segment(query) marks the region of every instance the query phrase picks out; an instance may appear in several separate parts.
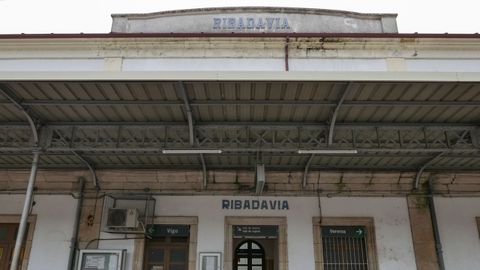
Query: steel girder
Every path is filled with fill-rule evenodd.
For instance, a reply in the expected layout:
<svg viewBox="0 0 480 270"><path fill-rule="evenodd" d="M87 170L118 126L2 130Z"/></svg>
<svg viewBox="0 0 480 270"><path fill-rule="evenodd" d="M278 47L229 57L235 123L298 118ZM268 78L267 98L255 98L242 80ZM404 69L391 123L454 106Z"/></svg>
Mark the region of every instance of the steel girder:
<svg viewBox="0 0 480 270"><path fill-rule="evenodd" d="M337 125L335 135L330 146L328 142L329 129L326 125L312 126L285 126L251 125L195 125L195 131L197 143L192 147L189 127L184 123L178 126L158 125L145 126L123 125L96 126L86 125L46 125L41 129L44 136L41 148L49 152L79 151L84 152L114 152L118 151L137 152L149 152L167 149L220 149L226 152L295 152L300 149L357 149L359 153L376 152L383 152L424 153L434 153L447 152L465 153L478 152L480 149L475 142L475 126L363 126L351 126ZM0 126L0 152L7 152L36 147L32 141L29 126Z"/></svg>

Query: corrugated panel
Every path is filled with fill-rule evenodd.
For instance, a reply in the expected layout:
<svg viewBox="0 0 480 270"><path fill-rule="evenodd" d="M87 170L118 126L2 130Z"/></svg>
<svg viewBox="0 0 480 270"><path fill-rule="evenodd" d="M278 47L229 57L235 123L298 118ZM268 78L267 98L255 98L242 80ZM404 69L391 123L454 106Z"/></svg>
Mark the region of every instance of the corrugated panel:
<svg viewBox="0 0 480 270"><path fill-rule="evenodd" d="M147 100L184 102L178 94L178 87L175 82L18 82L8 84L21 100L74 100L143 101ZM328 101L336 103L346 87L346 83L336 82L188 82L184 84L191 101L253 100L300 101ZM347 97L345 101L480 101L480 88L479 84L457 83L392 83L362 82L353 84L352 92ZM186 121L182 106L131 105L127 106L64 106L33 106L33 113L46 121ZM211 122L238 121L243 122L253 121L258 122L292 121L299 122L327 122L335 106L247 105L226 105L224 106L194 106L193 110L196 121ZM472 107L395 107L375 106L355 107L343 106L339 112L337 122L471 122L480 120L480 108ZM12 106L0 106L0 121L22 121L22 115Z"/></svg>

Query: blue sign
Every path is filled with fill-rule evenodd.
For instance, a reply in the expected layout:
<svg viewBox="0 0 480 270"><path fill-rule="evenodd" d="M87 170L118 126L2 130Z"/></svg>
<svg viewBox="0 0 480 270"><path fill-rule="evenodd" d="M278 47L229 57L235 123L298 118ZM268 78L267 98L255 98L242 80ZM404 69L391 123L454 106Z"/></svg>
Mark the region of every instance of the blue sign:
<svg viewBox="0 0 480 270"><path fill-rule="evenodd" d="M287 200L247 200L249 199L241 200L228 200L224 199L222 202L222 209L233 210L289 210L289 204Z"/></svg>
<svg viewBox="0 0 480 270"><path fill-rule="evenodd" d="M285 17L267 17L263 18L243 17L214 17L213 20L213 29L216 30L287 30L291 28L288 19Z"/></svg>

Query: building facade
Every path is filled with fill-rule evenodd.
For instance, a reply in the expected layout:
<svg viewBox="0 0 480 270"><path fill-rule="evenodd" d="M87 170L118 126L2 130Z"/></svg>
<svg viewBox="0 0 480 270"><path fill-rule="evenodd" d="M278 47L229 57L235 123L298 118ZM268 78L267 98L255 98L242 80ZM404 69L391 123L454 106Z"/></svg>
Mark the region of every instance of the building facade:
<svg viewBox="0 0 480 270"><path fill-rule="evenodd" d="M9 269L17 257L18 269L39 270L81 269L96 270L187 270L456 269L477 269L480 264L480 36L476 34L398 34L395 14L364 14L331 10L245 7L186 10L153 13L113 15L112 33L100 34L0 35L0 270Z"/></svg>

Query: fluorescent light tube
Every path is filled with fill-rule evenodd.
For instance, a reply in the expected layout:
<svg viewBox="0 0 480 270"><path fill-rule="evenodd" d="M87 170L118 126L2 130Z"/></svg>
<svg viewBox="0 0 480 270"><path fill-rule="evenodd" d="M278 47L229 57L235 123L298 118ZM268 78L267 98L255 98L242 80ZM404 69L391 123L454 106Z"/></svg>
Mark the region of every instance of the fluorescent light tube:
<svg viewBox="0 0 480 270"><path fill-rule="evenodd" d="M163 155L164 154L221 154L222 152L222 150L218 149L166 149L162 150Z"/></svg>
<svg viewBox="0 0 480 270"><path fill-rule="evenodd" d="M357 150L345 149L300 149L296 152L299 154L357 154L358 152Z"/></svg>

